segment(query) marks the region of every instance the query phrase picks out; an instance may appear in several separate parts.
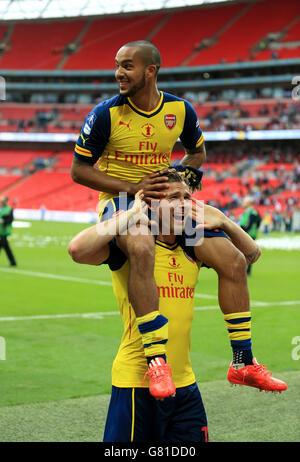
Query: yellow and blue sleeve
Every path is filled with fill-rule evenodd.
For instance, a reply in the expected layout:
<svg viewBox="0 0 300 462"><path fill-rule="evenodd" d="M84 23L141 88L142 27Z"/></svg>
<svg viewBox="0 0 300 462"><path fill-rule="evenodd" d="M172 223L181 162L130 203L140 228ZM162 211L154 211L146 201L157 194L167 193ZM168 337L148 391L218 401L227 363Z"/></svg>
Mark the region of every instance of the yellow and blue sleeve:
<svg viewBox="0 0 300 462"><path fill-rule="evenodd" d="M204 137L201 129L199 125L198 118L195 110L191 104L187 101L185 101L185 112L186 110L185 119L183 130L180 136L183 146L187 149L192 149L200 146L204 141Z"/></svg>
<svg viewBox="0 0 300 462"><path fill-rule="evenodd" d="M110 99L110 101L101 103L90 112L86 118L75 146L74 153L75 157L84 162L94 165L101 156L110 136L111 127L110 114L109 108L114 104Z"/></svg>

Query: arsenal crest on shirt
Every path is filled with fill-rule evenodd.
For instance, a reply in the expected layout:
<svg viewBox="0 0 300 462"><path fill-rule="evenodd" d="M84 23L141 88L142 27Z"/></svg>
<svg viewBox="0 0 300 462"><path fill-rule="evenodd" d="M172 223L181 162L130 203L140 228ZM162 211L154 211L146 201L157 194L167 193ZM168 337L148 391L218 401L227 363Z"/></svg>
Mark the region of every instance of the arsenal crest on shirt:
<svg viewBox="0 0 300 462"><path fill-rule="evenodd" d="M166 114L164 118L165 124L168 129L171 130L175 127L176 123L176 115L172 114Z"/></svg>

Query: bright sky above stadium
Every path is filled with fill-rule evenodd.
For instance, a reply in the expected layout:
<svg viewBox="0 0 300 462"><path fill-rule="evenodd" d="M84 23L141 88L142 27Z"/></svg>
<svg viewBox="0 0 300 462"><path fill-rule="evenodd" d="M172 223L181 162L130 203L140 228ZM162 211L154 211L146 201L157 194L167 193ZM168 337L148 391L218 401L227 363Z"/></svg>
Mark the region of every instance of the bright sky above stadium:
<svg viewBox="0 0 300 462"><path fill-rule="evenodd" d="M67 0L0 0L0 16L1 20L15 20L28 19L73 17L136 12L142 11L159 10L167 8L173 8L214 3L228 2L234 0L139 0L115 0L111 1L103 0L73 0L70 2Z"/></svg>

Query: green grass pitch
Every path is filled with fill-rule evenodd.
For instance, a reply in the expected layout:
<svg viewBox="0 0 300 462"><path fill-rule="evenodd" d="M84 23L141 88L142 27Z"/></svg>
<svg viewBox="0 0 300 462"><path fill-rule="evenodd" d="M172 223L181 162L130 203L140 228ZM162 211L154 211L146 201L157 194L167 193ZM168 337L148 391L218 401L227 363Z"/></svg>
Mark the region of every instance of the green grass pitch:
<svg viewBox="0 0 300 462"><path fill-rule="evenodd" d="M67 242L80 230L88 226L83 224L32 222L30 228L15 228L11 241L18 263L17 268L9 268L5 254L0 252L0 279L1 283L0 314L0 433L0 442L25 441L102 441L103 432L111 385L110 369L121 338L122 327L111 285L110 273L106 267L90 267L73 263L67 252ZM213 270L201 269L197 289L192 336L191 357L208 416L208 426L211 441L299 441L300 375L300 331L299 251L263 250L262 258L255 265L248 281L251 298L253 354L275 375L288 383L289 389L280 395L268 393L245 387L230 387L226 379L227 370L231 357L231 351L222 314L217 306L217 277Z"/></svg>

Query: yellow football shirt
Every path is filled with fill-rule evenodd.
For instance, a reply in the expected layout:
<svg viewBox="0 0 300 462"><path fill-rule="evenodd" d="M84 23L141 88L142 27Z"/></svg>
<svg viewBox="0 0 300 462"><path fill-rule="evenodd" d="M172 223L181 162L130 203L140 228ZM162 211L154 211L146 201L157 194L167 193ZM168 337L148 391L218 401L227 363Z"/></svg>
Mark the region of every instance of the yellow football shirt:
<svg viewBox="0 0 300 462"><path fill-rule="evenodd" d="M169 336L167 344L167 359L172 368L173 379L176 387L187 386L195 382L195 376L191 366L190 353L190 334L194 309L194 292L197 281L200 264L195 262L178 243L168 245L157 240L155 248L155 268L154 273L159 295L159 310L161 314L168 318ZM129 301L127 288L129 271L129 263L123 254L121 263L114 267L110 264L112 272L113 289L118 302L123 322L124 330L119 349L112 368L112 385L119 387L149 387L148 377L143 385L143 378L148 369L140 334L137 325L134 311ZM117 254L116 261L120 251L116 249Z"/></svg>
<svg viewBox="0 0 300 462"><path fill-rule="evenodd" d="M145 175L169 166L173 148L178 138L180 138L185 148L190 149L200 146L204 142L203 134L200 128L195 110L189 102L162 91L158 106L151 112L142 111L134 105L130 98L119 95L100 103L88 114L75 147L74 155L79 159L92 165L96 164L99 169L107 174L129 182L138 183ZM101 192L100 200L110 199L114 195Z"/></svg>

